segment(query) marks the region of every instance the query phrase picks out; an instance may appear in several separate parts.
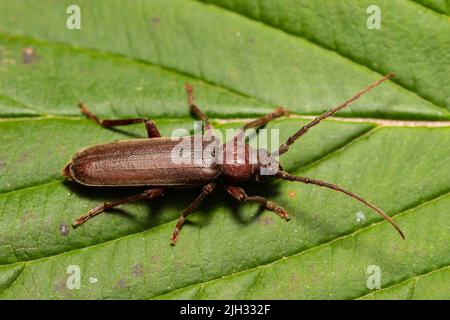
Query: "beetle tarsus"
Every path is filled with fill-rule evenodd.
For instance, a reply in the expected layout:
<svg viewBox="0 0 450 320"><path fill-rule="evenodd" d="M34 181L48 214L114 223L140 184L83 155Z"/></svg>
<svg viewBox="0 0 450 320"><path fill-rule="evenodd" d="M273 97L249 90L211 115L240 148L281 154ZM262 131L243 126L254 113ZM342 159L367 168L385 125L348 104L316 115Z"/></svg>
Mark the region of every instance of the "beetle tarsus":
<svg viewBox="0 0 450 320"><path fill-rule="evenodd" d="M178 240L180 229L176 228L173 233L170 240L170 244L171 246L175 246L176 245L176 241Z"/></svg>
<svg viewBox="0 0 450 320"><path fill-rule="evenodd" d="M275 213L283 219L289 222L290 218L286 210L272 202L260 196L248 196L244 190L244 189L238 186L226 186L227 192L234 198L240 202L255 202L259 204L266 209Z"/></svg>
<svg viewBox="0 0 450 320"><path fill-rule="evenodd" d="M142 118L117 119L101 119L92 113L84 103L79 103L79 107L82 113L89 119L93 121L99 125L105 128L109 128L111 127L129 125L133 124L144 123L147 131L148 138L155 138L162 137L157 127L153 121L148 119Z"/></svg>
<svg viewBox="0 0 450 320"><path fill-rule="evenodd" d="M111 209L120 205L132 202L143 199L152 199L163 195L164 189L162 188L153 188L155 189L150 189L143 192L139 194L128 197L121 199L109 201L95 207L90 210L84 215L83 215L77 219L72 223L72 227L76 228L88 220L105 211Z"/></svg>
<svg viewBox="0 0 450 320"><path fill-rule="evenodd" d="M278 215L283 219L287 221L291 220L290 219L290 217L286 210L278 206L272 202L268 201L267 202L265 206L266 209L274 212Z"/></svg>
<svg viewBox="0 0 450 320"><path fill-rule="evenodd" d="M207 195L213 192L216 187L216 183L215 182L211 182L203 187L202 191L198 197L183 211L178 220L171 238L171 242L170 243L172 246L175 245L182 227L183 226L187 216L195 210Z"/></svg>
<svg viewBox="0 0 450 320"><path fill-rule="evenodd" d="M94 208L90 210L84 215L75 220L73 224L72 225L73 228L77 228L88 220L92 218L110 208L110 204L106 202L105 203Z"/></svg>

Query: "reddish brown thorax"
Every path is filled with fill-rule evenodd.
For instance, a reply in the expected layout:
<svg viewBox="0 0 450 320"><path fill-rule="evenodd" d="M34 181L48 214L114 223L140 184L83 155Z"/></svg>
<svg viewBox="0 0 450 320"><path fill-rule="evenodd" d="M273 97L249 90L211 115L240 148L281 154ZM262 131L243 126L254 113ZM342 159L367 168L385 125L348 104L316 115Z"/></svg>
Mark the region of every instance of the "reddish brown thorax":
<svg viewBox="0 0 450 320"><path fill-rule="evenodd" d="M265 149L255 149L247 143L246 144L244 139L234 139L224 144L221 146L222 158L218 158L218 163L222 163L220 166L223 176L227 182L238 183L254 180L259 180L262 171L270 175L270 167L279 168L279 163L273 160ZM220 162L221 159L224 162Z"/></svg>
<svg viewBox="0 0 450 320"><path fill-rule="evenodd" d="M230 142L222 145L223 158L223 162L221 168L225 180L235 183L244 182L250 180L254 176L255 170L255 163L252 163L251 158L251 154L252 156L255 150L247 144L240 146L240 143L234 143Z"/></svg>

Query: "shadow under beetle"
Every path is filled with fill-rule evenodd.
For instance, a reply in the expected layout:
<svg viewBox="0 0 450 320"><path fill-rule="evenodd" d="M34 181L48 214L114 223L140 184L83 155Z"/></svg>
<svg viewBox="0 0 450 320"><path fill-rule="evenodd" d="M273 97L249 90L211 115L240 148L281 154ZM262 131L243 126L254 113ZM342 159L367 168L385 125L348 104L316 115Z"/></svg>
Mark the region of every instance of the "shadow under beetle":
<svg viewBox="0 0 450 320"><path fill-rule="evenodd" d="M184 139L189 139L193 142L194 137L166 138L161 136L159 130L151 120L140 118L109 120L100 119L90 112L84 104L80 103L79 107L84 115L103 127L109 127L141 123L145 124L148 135L147 139L126 140L93 146L76 153L62 171L62 175L68 179L87 186L147 186L151 188L133 196L106 202L92 209L87 213L76 220L71 225L75 228L104 211L120 205L142 199L152 199L162 196L166 188L196 187L203 186L202 191L197 197L181 214L171 238L171 244L174 246L187 216L196 209L203 199L215 189L219 178L224 181L225 189L232 197L241 202L255 202L278 215L285 220L289 220L289 215L284 209L260 196L248 196L240 185L250 180L263 181L270 179L282 179L325 187L348 195L372 209L390 223L404 239L404 234L395 222L380 209L361 197L336 185L315 179L291 175L283 171L276 158L288 151L290 146L311 128L321 121L349 105L371 89L394 76L390 73L367 87L346 101L322 114L303 127L282 144L276 152L270 153L262 149L255 150L245 141L244 130L262 126L274 119L288 114L282 107L273 112L245 124L231 140L221 145L214 136L213 128L208 118L195 103L192 86L188 84L185 86L191 113L204 123L205 132L202 137L202 150L208 150L209 146L213 145L209 152L200 156L201 161L174 161L173 150ZM194 148L187 152L180 151L180 157L192 159L200 151ZM225 161L216 161L218 154L225 155ZM251 157L257 161L250 161Z"/></svg>

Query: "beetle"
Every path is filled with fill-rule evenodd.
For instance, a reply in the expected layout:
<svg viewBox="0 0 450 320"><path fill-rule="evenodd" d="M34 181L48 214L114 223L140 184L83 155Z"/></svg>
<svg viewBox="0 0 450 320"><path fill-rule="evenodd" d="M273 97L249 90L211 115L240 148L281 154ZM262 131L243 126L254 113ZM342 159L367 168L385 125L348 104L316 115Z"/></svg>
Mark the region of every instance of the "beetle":
<svg viewBox="0 0 450 320"><path fill-rule="evenodd" d="M231 140L220 145L215 137L213 127L208 118L195 103L192 85L186 83L185 87L191 113L204 123L204 133L200 148L191 149L186 152L179 150L181 158L193 159L201 151L200 161L174 161L174 151L184 139L189 143L193 142L194 136L175 138L162 137L155 123L149 119L141 118L103 120L92 114L84 103L79 104L82 113L88 118L105 128L140 123L144 123L147 130L148 139L126 140L92 146L75 154L62 170L62 176L79 184L90 186L115 187L119 186L134 187L148 187L150 188L138 194L121 199L109 201L95 207L74 221L72 227L76 228L91 218L107 210L123 204L143 199L154 199L163 195L167 188L183 188L202 187L202 191L195 199L180 215L170 240L171 245L175 245L187 216L197 208L204 198L216 189L219 180L223 181L227 192L239 202L255 202L286 220L290 219L286 210L261 196L248 196L241 186L250 181L266 181L270 179L280 179L305 183L327 188L346 194L372 209L390 223L405 240L404 233L394 221L380 209L363 198L337 185L314 179L292 175L283 171L277 158L288 151L290 146L310 129L324 119L331 116L355 101L368 91L394 76L394 73L389 73L337 106L315 118L287 139L275 152L269 153L263 149L254 150L245 140L244 130L261 127L274 119L287 115L287 111L280 107L271 113L245 124ZM216 161L219 153L227 159L232 161ZM256 157L256 161L249 161ZM214 148L208 149L212 144Z"/></svg>

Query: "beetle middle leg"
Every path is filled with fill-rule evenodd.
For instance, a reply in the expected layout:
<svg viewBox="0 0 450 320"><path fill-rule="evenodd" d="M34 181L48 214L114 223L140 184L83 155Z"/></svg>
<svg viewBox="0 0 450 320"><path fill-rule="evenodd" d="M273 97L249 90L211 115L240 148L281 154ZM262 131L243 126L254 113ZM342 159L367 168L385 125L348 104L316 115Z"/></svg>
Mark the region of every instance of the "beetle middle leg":
<svg viewBox="0 0 450 320"><path fill-rule="evenodd" d="M291 219L290 218L286 210L272 202L260 196L248 196L242 188L238 186L226 186L226 189L229 194L236 199L241 202L255 202L260 204L266 209L275 213L279 216L287 221Z"/></svg>
<svg viewBox="0 0 450 320"><path fill-rule="evenodd" d="M104 203L90 210L89 212L75 220L72 225L74 229L76 228L88 220L101 213L109 209L111 209L120 205L132 202L143 199L153 199L163 195L164 189L162 188L154 188L145 191L139 194L124 198L110 201Z"/></svg>
<svg viewBox="0 0 450 320"><path fill-rule="evenodd" d="M95 122L101 126L106 128L110 127L127 125L140 123L144 123L146 127L147 133L149 138L162 137L157 127L154 122L148 119L142 118L117 119L100 119L92 113L84 103L79 103L79 107L82 113L89 119Z"/></svg>
<svg viewBox="0 0 450 320"><path fill-rule="evenodd" d="M213 192L216 187L216 183L215 182L211 182L203 187L201 194L183 211L180 217L177 222L176 226L171 238L171 245L175 245L176 242L179 236L180 231L185 222L185 218L196 209L206 196L212 192Z"/></svg>

